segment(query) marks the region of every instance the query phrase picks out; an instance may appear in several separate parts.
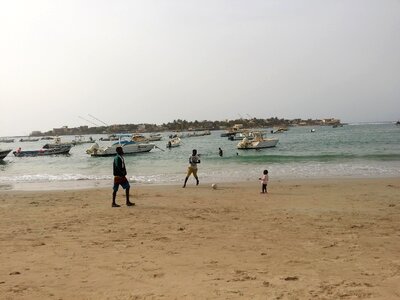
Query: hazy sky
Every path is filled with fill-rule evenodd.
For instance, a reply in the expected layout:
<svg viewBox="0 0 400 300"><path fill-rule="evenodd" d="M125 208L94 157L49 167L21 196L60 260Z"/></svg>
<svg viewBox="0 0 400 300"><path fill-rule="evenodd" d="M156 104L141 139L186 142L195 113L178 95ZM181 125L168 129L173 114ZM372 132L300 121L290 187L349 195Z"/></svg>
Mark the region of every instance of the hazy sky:
<svg viewBox="0 0 400 300"><path fill-rule="evenodd" d="M392 0L317 0L313 1L257 0L203 0L199 1L185 0L115 0L111 1L93 0L48 0L22 1L0 1L0 136L29 134L33 130L47 131L55 127L91 125L78 117L88 118L89 113L110 124L123 123L154 123L159 124L177 119L196 120L219 120L246 117L314 118L337 117L346 122L400 120L400 1Z"/></svg>

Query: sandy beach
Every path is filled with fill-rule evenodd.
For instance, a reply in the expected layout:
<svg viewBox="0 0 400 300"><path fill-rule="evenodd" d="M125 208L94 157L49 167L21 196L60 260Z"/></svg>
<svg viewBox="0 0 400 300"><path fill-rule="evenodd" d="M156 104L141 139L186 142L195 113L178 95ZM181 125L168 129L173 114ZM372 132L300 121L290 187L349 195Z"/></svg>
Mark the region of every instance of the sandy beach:
<svg viewBox="0 0 400 300"><path fill-rule="evenodd" d="M136 207L111 208L111 189L66 190L52 191L0 191L0 266L0 299L400 299L400 178L377 179L271 180L268 196L260 194L259 182L226 183L213 190L207 183L194 186L192 177L186 189L176 186L133 186L131 194ZM124 204L124 193L119 190L117 203Z"/></svg>

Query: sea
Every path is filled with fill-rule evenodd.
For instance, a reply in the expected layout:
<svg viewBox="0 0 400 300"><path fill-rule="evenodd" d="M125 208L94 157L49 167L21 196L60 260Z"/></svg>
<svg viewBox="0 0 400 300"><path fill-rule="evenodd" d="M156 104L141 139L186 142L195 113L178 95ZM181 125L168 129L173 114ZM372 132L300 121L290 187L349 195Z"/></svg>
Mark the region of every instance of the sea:
<svg viewBox="0 0 400 300"><path fill-rule="evenodd" d="M335 128L330 126L302 127L290 127L288 131L278 134L267 134L267 137L279 138L279 142L276 147L259 150L237 150L238 141L231 141L220 135L225 131L212 131L210 135L196 137L184 138L180 147L169 149L165 148L171 132L162 132L163 139L154 143L158 146L150 152L126 156L125 160L130 181L133 185L172 184L182 184L187 170L189 157L193 149L197 149L201 160L198 173L201 184L247 181L257 182L263 171L267 168L271 180L329 178L367 178L400 177L400 127L392 123L382 124L350 124ZM37 190L50 189L108 187L112 185L112 169L113 157L91 157L85 152L92 144L82 144L72 148L69 155L33 157L15 157L11 152L0 164L0 190ZM20 137L16 137L14 143L0 143L0 149L38 150L49 141L41 140L37 142L19 142ZM61 136L63 142L72 141L76 136ZM107 135L89 135L96 140ZM98 141L100 147L113 143ZM223 158L218 155L218 148L223 149ZM270 133L273 128L261 128L265 132ZM195 180L191 178L187 185L195 184Z"/></svg>

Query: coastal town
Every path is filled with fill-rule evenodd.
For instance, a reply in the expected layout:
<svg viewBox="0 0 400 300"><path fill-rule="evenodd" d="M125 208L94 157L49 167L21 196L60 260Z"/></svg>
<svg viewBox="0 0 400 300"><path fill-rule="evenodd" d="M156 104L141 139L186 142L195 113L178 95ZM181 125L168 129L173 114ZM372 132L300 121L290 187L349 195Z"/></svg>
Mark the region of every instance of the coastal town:
<svg viewBox="0 0 400 300"><path fill-rule="evenodd" d="M256 118L241 118L232 120L214 121L202 120L204 121L190 121L178 119L168 123L164 123L160 125L154 124L116 124L107 126L102 125L90 127L86 125L77 127L72 127L64 126L60 128L54 128L46 132L36 131L31 132L29 136L64 135L73 135L96 134L130 132L153 132L176 131L220 130L231 128L236 124L241 124L245 128L285 127L306 126L336 126L343 125L340 120L335 118L319 119L288 119L273 117L268 119Z"/></svg>

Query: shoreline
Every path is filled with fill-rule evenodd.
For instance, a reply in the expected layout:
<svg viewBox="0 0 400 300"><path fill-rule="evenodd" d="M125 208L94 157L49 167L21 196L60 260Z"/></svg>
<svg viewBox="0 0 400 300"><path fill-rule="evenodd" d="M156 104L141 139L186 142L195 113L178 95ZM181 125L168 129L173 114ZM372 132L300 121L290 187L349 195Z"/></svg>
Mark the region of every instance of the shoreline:
<svg viewBox="0 0 400 300"><path fill-rule="evenodd" d="M0 191L49 191L72 190L82 190L105 189L112 189L112 179L108 180L70 180L60 181L38 182L22 182L0 183ZM301 178L291 177L275 177L270 179L271 183L276 182L306 182L310 181L314 182L323 181L371 180L400 179L400 177L394 176L334 176L328 177L305 177ZM200 185L205 185L209 186L214 183L218 185L250 183L258 183L257 177L254 179L246 178L242 180L228 180L230 179L216 181L214 180L206 180L202 181L200 177ZM182 175L182 182L161 182L157 183L149 182L150 183L138 182L129 178L132 187L145 187L170 186L179 186L183 183L184 175Z"/></svg>

